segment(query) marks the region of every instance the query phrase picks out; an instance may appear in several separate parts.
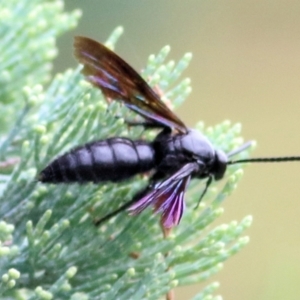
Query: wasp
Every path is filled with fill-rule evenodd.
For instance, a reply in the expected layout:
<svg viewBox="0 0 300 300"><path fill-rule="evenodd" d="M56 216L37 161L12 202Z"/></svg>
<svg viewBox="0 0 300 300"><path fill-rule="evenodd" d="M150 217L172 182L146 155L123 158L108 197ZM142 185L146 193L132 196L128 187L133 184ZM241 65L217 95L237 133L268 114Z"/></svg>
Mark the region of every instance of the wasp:
<svg viewBox="0 0 300 300"><path fill-rule="evenodd" d="M73 149L52 161L39 175L39 181L46 183L83 183L92 182L96 184L104 182L120 182L141 173L152 172L148 185L134 196L132 200L95 222L97 226L127 208L131 214L138 214L148 207L153 205L154 211L161 214L161 222L164 228L169 229L179 224L185 208L184 196L191 178L206 179L205 187L199 199L200 202L213 180L219 180L223 178L228 165L242 163L265 162L300 161L300 156L286 157L255 158L236 160L229 160L233 156L251 145L251 141L227 154L221 150L215 148L205 135L194 129L188 128L180 118L161 100L159 96L135 70L114 52L98 42L87 37L76 36L74 43L74 56L83 66L82 72L88 82L100 89L105 97L121 102L128 108L143 118L142 122L131 123L131 125L140 125L147 129L160 129L153 141L135 140L123 137L113 137L88 143Z"/></svg>

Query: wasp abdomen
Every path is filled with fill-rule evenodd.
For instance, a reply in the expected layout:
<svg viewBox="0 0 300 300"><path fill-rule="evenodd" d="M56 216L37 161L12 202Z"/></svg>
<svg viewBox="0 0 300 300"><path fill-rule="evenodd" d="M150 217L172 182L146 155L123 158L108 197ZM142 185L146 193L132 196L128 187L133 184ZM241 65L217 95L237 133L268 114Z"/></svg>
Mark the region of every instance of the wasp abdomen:
<svg viewBox="0 0 300 300"><path fill-rule="evenodd" d="M52 183L75 182L94 182L94 183L106 181L110 181L114 182L123 180L140 173L146 172L155 167L154 152L152 145L144 141L135 141L125 138L111 138L104 140L96 141L74 149L64 155L60 156L51 163L40 173L39 180L42 182Z"/></svg>

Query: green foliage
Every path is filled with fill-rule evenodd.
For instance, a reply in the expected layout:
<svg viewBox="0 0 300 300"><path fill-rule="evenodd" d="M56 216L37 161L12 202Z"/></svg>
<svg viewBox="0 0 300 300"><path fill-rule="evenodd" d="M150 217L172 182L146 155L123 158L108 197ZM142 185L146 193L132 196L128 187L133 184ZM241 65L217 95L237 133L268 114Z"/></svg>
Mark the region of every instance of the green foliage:
<svg viewBox="0 0 300 300"><path fill-rule="evenodd" d="M223 211L220 205L233 190L242 173L237 166L231 167L224 187L219 191L216 185L211 188L198 209L193 209L205 184L194 180L186 196L187 208L181 223L168 238L164 240L159 223L159 216L154 215L148 210L136 217L129 217L126 211L99 228L93 227L92 220L113 210L129 199L147 180L142 176L121 184L83 185L42 185L36 181L36 176L53 158L74 146L97 139L121 135L121 136L153 138L154 132L145 133L139 128L126 128L122 119L116 119L114 115L134 116L116 102L108 107L100 92L84 81L79 68L58 74L52 79L50 75L51 62L56 54L55 41L58 35L75 26L80 12L64 13L62 1L25 1L8 1L1 4L1 31L0 98L2 117L0 143L0 272L2 278L0 289L0 299L158 299L176 286L204 281L220 270L224 261L237 252L248 242L248 238L241 235L251 222L251 217L209 230L210 225ZM192 54L185 54L178 63L166 60L171 47L165 47L156 55L151 55L143 75L154 86L159 86L165 100L172 99L171 106L179 106L191 91L189 79L178 79L190 61ZM218 148L229 151L242 143L239 124L233 126L227 121L215 127L205 129L201 123L196 127L206 134ZM219 285L213 282L193 299L214 299L212 295ZM105 44L113 47L123 30L118 27Z"/></svg>

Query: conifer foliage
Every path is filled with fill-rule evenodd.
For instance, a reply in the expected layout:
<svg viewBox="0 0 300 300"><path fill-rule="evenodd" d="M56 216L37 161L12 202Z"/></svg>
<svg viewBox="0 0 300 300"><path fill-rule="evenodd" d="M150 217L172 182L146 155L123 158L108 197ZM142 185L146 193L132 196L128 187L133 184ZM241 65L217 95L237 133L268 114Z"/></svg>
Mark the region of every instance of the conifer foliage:
<svg viewBox="0 0 300 300"><path fill-rule="evenodd" d="M153 138L155 132L145 132L140 128L127 128L122 118L116 118L116 115L135 117L132 113L114 102L108 107L100 92L85 82L79 66L52 77L51 72L53 58L58 55L55 38L77 25L81 11L65 12L62 1L31 0L25 1L11 0L0 3L1 24L0 29L1 42L0 79L0 272L0 299L158 299L177 286L204 281L221 269L223 262L242 248L249 240L242 234L251 223L251 217L246 217L242 221L211 227L211 223L222 214L223 210L220 205L235 187L243 172L237 167L231 167L221 189L213 185L198 209L193 209L205 185L199 181L193 180L186 196L187 208L180 225L174 229L168 238L164 239L159 223L159 217L148 210L138 216L130 217L125 211L99 228L93 227L93 220L108 213L130 199L135 192L145 184L146 176L140 176L124 183L93 185L42 185L36 181L37 173L55 157L74 146L98 139L116 136ZM166 59L171 48L166 46L156 55L151 55L142 74L149 84L160 89L165 99L171 107L178 107L191 92L190 79L181 79L181 74L191 61L191 54L187 53L177 63ZM228 152L242 143L239 124L233 125L226 121L212 128L205 128L201 122L196 127L207 135L216 146ZM218 286L217 282L205 287L194 299L218 299L213 295ZM112 49L123 30L118 27L105 42ZM248 155L246 151L240 155Z"/></svg>

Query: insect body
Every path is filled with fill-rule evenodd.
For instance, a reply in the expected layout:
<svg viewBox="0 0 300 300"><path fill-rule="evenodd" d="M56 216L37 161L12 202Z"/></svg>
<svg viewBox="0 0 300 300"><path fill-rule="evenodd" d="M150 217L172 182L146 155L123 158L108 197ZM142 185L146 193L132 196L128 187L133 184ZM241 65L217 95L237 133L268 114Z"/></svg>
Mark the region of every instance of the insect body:
<svg viewBox="0 0 300 300"><path fill-rule="evenodd" d="M159 97L134 69L130 67L124 60L103 45L91 39L84 37L76 37L74 45L75 50L74 55L84 67L82 71L88 81L100 89L106 97L117 100L144 118L145 122L137 123L147 129L154 128L161 130L154 140L149 142L141 140L134 141L127 138L115 137L90 143L76 148L54 160L39 174L39 181L46 183L92 182L97 183L108 181L115 182L127 179L137 174L152 171L148 186L137 194L132 200L96 222L96 226L128 207L132 214L139 213L152 204L155 211L162 213L162 223L165 228L170 228L179 223L184 209L184 194L191 178L207 179L205 188L199 200L203 197L212 180L218 180L223 178L226 168L230 164L252 162L272 162L296 160L300 160L300 157L263 158L228 161L229 157L241 151L250 145L249 143L228 154L214 148L208 139L196 130L188 129L180 119L163 103Z"/></svg>
<svg viewBox="0 0 300 300"><path fill-rule="evenodd" d="M151 180L151 185L169 176L173 175L171 185L175 185L171 190L172 203L183 202L183 198L176 200L179 194L183 194L190 177L205 178L212 175L216 180L222 178L226 169L227 157L222 151L216 151L206 137L194 130L190 130L185 134L172 135L171 130L165 127L152 143L140 140L135 141L125 138L111 138L86 144L85 146L78 147L63 155L57 158L40 173L39 180L45 183L68 183L77 182L81 183L90 182L98 183L108 181L117 182L131 177L137 174L149 171L153 169L155 170ZM178 224L179 220L173 220L170 225Z"/></svg>
<svg viewBox="0 0 300 300"><path fill-rule="evenodd" d="M72 150L68 153L60 157L55 160L40 173L40 181L49 183L76 182L84 183L89 182L97 183L107 181L117 182L131 177L139 173L147 172L155 167L155 157L152 145L144 141L135 141L125 138L112 138L90 143Z"/></svg>

